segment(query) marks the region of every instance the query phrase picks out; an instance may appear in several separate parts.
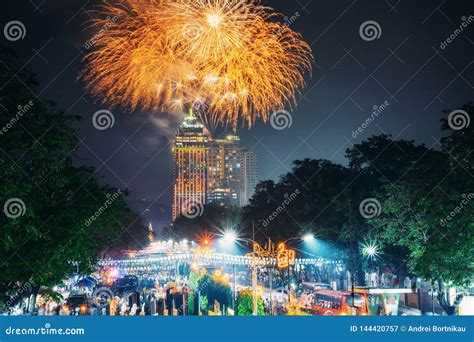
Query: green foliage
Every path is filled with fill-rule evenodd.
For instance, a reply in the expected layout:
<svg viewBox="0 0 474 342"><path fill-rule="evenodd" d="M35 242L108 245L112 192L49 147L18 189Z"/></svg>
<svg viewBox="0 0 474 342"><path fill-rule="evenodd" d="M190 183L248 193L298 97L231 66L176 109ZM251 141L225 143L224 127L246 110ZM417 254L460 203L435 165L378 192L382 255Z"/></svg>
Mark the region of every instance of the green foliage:
<svg viewBox="0 0 474 342"><path fill-rule="evenodd" d="M41 286L50 287L60 282L63 277L76 269L67 262L79 261L79 271L85 274L91 272L97 260L98 254L118 239L128 227L127 223L136 218L124 202L124 191L100 184L95 168L74 166L72 157L80 144L73 126L80 117L64 114L54 103L37 98L37 85L33 75L26 72L20 72L14 77L14 69L12 65L0 64L0 82L2 86L0 93L0 124L3 128L0 134L0 202L2 206L8 199L17 198L24 202L24 214L12 219L0 214L0 297L7 300L15 290L28 283L36 291ZM13 60L7 53L0 51L4 63Z"/></svg>
<svg viewBox="0 0 474 342"><path fill-rule="evenodd" d="M204 295L201 295L199 298L199 302L201 311L207 312L209 308L209 304L208 297Z"/></svg>
<svg viewBox="0 0 474 342"><path fill-rule="evenodd" d="M294 162L292 172L282 176L280 182L266 181L259 183L249 206L244 209L244 223L248 235L252 235L252 224L255 225L256 239L264 240L266 236L271 236L276 240L285 240L299 235L306 231L311 231L318 234L321 238L331 240L337 243L343 243L347 241L341 234L340 229L348 219L348 211L342 207L343 200L347 197L344 191L352 177L350 170L326 160L316 160L306 159Z"/></svg>
<svg viewBox="0 0 474 342"><path fill-rule="evenodd" d="M216 281L210 276L206 274L199 279L199 284L198 289L202 295L206 296L208 301L209 305L214 305L214 302L217 301L223 306L229 307L232 303L232 292L230 286L221 283Z"/></svg>
<svg viewBox="0 0 474 342"><path fill-rule="evenodd" d="M253 296L251 290L243 290L239 292L236 302L236 308L238 316L249 316L253 315ZM258 295L257 302L257 316L261 316L265 315L265 311L263 302L262 298Z"/></svg>
<svg viewBox="0 0 474 342"><path fill-rule="evenodd" d="M410 271L425 279L438 284L439 288L438 300L447 314L454 314L455 308L446 301L446 288L445 283L458 286L469 285L474 273L474 224L472 220L474 213L474 194L464 198L459 194L446 190L439 191L435 190L433 196L423 196L418 199L413 191L408 190L404 185L386 187L384 206L384 210L381 216L371 222L378 232L380 240L387 244L404 247L408 252L407 263ZM453 215L448 222L447 218Z"/></svg>
<svg viewBox="0 0 474 342"><path fill-rule="evenodd" d="M310 232L317 235L320 240L331 242L346 248L368 240L373 240L381 247L376 260L364 260L358 248L354 260L359 269L356 281L360 284L362 280L362 267L388 266L399 275L415 273L429 280L442 280L460 284L469 282L474 275L474 238L473 219L474 201L469 199L474 188L474 124L460 130L451 130L446 119L442 119L442 129L450 133L442 140L441 149L437 150L406 140L395 140L384 134L370 137L346 150L347 167L324 160L307 159L293 162L293 170L276 182L269 180L259 183L249 206L243 210L243 224L249 237L253 233L252 224L255 224L256 239L263 241L266 236L270 236L275 240L283 240ZM364 218L359 211L359 204L366 198L374 198L382 204L381 215L372 220ZM461 107L470 117L474 118L474 106L472 102ZM298 193L291 202L285 201L294 193Z"/></svg>
<svg viewBox="0 0 474 342"><path fill-rule="evenodd" d="M132 212L129 219L124 224L125 229L123 229L118 237L111 241L107 248L106 253L110 251L111 252L118 250L130 249L137 250L144 248L149 242L148 237L148 229L144 225L142 220L136 213Z"/></svg>
<svg viewBox="0 0 474 342"><path fill-rule="evenodd" d="M450 133L450 134L442 139L443 150L449 155L451 160L455 163L454 166L463 168L471 173L474 168L474 153L472 153L474 149L474 124L472 123L468 126L459 130L452 130L449 125L447 118L442 118L442 129ZM462 106L461 110L467 112L471 120L473 120L474 108L474 102L469 102ZM448 115L452 110L447 110L443 112Z"/></svg>
<svg viewBox="0 0 474 342"><path fill-rule="evenodd" d="M189 285L192 290L195 291L199 288L199 273L197 272L191 272L189 276Z"/></svg>
<svg viewBox="0 0 474 342"><path fill-rule="evenodd" d="M188 314L190 315L194 315L195 313L195 296L191 293L188 297L188 306L187 304L188 310Z"/></svg>

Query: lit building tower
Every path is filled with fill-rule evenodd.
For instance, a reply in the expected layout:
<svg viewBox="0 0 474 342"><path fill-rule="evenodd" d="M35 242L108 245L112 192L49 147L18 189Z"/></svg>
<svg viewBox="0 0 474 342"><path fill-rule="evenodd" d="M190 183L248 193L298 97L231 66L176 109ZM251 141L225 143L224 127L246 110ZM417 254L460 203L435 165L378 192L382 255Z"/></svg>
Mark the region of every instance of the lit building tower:
<svg viewBox="0 0 474 342"><path fill-rule="evenodd" d="M207 199L209 203L213 203L220 206L229 207L233 206L240 207L241 183L241 158L242 150L239 146L240 140L239 136L229 135L224 139L216 139L211 142L210 146L208 164L208 186Z"/></svg>
<svg viewBox="0 0 474 342"><path fill-rule="evenodd" d="M258 160L256 152L248 150L242 150L240 163L241 179L242 184L241 185L240 206L244 206L249 204L249 200L253 195L258 182Z"/></svg>
<svg viewBox="0 0 474 342"><path fill-rule="evenodd" d="M175 220L183 214L190 211L190 207L206 204L207 182L207 164L209 145L209 140L204 131L204 127L190 111L190 115L186 116L175 137L173 150L174 162L174 189L172 213L172 219Z"/></svg>
<svg viewBox="0 0 474 342"><path fill-rule="evenodd" d="M148 228L148 236L149 242L154 242L154 232L153 227L151 222L150 221Z"/></svg>

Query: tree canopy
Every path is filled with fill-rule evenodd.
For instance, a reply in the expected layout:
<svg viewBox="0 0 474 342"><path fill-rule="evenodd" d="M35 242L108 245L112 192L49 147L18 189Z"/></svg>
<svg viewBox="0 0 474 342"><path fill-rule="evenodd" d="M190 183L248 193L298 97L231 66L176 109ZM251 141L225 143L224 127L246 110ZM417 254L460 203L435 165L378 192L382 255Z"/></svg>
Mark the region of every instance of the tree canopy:
<svg viewBox="0 0 474 342"><path fill-rule="evenodd" d="M413 273L433 281L444 281L459 284L469 282L474 274L473 178L474 172L472 153L474 138L472 125L460 130L451 128L447 119L443 118L441 127L448 134L431 147L383 134L370 137L346 150L347 165L339 165L327 160L304 159L294 162L292 170L277 181L267 180L259 183L249 206L243 210L243 224L249 236L253 222L260 239L270 236L281 240L302 236L308 231L321 239L347 247L351 244L359 245L356 258L362 261L362 249L365 243L372 242L378 247L378 265L391 267L398 274ZM366 199L373 201L375 213L370 217L362 215L360 204ZM474 114L472 102L461 107L471 118Z"/></svg>
<svg viewBox="0 0 474 342"><path fill-rule="evenodd" d="M31 289L37 289L41 286L50 287L57 284L74 269L73 261L83 275L91 272L100 253L122 236L136 218L124 201L125 191L103 185L94 168L73 166L73 156L79 145L76 129L72 126L80 117L66 114L57 108L54 102L43 100L37 96L38 85L33 74L27 71L15 72L12 54L2 50L0 81L0 123L2 127L0 134L0 199L4 209L0 219L0 300L6 302L27 284Z"/></svg>

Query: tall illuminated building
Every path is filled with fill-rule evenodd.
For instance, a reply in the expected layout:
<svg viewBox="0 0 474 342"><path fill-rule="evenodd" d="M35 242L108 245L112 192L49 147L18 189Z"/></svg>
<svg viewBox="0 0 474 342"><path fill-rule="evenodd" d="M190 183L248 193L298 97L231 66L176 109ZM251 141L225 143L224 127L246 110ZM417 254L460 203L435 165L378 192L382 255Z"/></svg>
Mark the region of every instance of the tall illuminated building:
<svg viewBox="0 0 474 342"><path fill-rule="evenodd" d="M204 127L191 112L190 115L186 116L175 137L173 150L174 162L174 177L175 177L173 198L172 215L173 221L189 210L189 206L205 205L207 202L207 170L209 146L209 139L204 130Z"/></svg>
<svg viewBox="0 0 474 342"><path fill-rule="evenodd" d="M148 236L149 242L154 242L154 230L151 222L150 221L148 228Z"/></svg>
<svg viewBox="0 0 474 342"><path fill-rule="evenodd" d="M205 128L191 112L184 120L175 136L173 151L174 161L174 188L172 212L173 221L192 210L191 205L195 209L207 204L211 204L223 207L241 207L248 204L248 200L253 196L258 179L258 166L256 153L240 147L240 137L233 135L229 135L221 139L213 139L209 137Z"/></svg>
<svg viewBox="0 0 474 342"><path fill-rule="evenodd" d="M210 144L208 164L208 190L207 197L208 203L212 203L216 205L226 207L240 207L241 184L242 184L240 164L242 150L239 145L241 139L237 136L229 135L224 139L214 139Z"/></svg>

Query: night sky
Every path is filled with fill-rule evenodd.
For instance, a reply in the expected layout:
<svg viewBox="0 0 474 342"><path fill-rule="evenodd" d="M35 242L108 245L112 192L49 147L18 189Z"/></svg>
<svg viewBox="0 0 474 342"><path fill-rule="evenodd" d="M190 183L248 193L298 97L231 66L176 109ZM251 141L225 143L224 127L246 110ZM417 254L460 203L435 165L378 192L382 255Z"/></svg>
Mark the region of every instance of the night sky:
<svg viewBox="0 0 474 342"><path fill-rule="evenodd" d="M442 50L441 45L473 13L474 1L409 0L365 1L271 0L263 2L285 15L293 28L312 46L316 63L298 107L292 114L293 122L290 128L280 131L260 122L250 130L244 128L237 131L243 145L258 152L260 163L260 179L275 179L290 170L292 160L304 158L323 158L343 163L346 148L375 134L388 133L397 138L413 139L435 149L441 133L439 129L442 109L456 109L469 100L473 100L474 70L473 62L474 20ZM85 43L94 33L84 31L87 12L99 1L67 0L3 0L1 7L1 27L11 20L20 20L26 26L26 38L10 43L2 34L0 43L15 50L18 56L18 67L30 69L37 74L40 84L38 96L54 100L69 113L81 115L84 119L79 126L81 143L76 163L97 167L105 182L117 187L131 189L129 204L137 210L150 209L143 217L159 225L169 222L172 190L172 170L171 141L179 120L165 113L123 113L114 109L115 126L103 132L94 128L90 119L96 111L108 107L93 101L77 78L81 69ZM382 30L379 38L369 42L361 38L359 28L365 21L376 21ZM354 140L353 133L371 114L374 106L380 106L386 102L390 105Z"/></svg>

